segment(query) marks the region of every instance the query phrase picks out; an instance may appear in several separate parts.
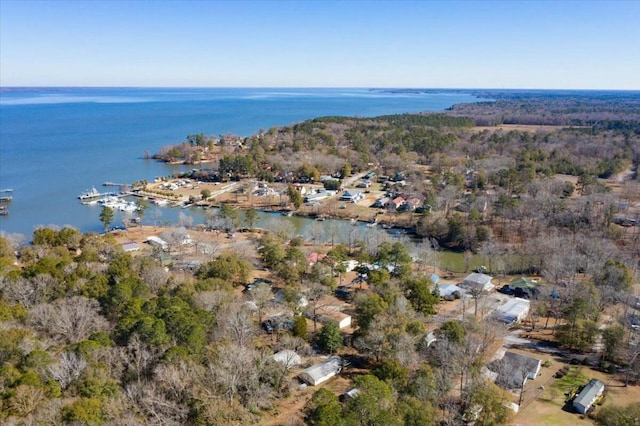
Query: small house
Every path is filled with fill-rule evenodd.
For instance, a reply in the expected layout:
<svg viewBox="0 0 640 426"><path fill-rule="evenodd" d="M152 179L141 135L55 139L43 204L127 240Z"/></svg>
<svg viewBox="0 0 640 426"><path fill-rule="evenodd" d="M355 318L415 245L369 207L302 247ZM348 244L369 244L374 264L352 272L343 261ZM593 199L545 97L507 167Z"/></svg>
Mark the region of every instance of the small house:
<svg viewBox="0 0 640 426"><path fill-rule="evenodd" d="M328 380L339 373L342 368L342 359L338 356L332 356L323 362L312 366L308 368L298 375L299 379L311 386L316 386Z"/></svg>
<svg viewBox="0 0 640 426"><path fill-rule="evenodd" d="M352 193L348 191L346 191L340 196L339 200L342 201L346 201L348 202L355 203L362 198L361 194L356 192Z"/></svg>
<svg viewBox="0 0 640 426"><path fill-rule="evenodd" d="M438 284L438 290L441 297L447 299L451 297L455 298L456 291L460 297L465 294L465 290L455 285L451 284Z"/></svg>
<svg viewBox="0 0 640 426"><path fill-rule="evenodd" d="M293 186L294 190L298 192L302 195L305 196L303 195L307 194L307 190L305 186L300 184L294 184Z"/></svg>
<svg viewBox="0 0 640 426"><path fill-rule="evenodd" d="M311 252L307 257L307 262L308 266L312 266L319 262L326 257L326 254L315 252Z"/></svg>
<svg viewBox="0 0 640 426"><path fill-rule="evenodd" d="M155 236L150 236L144 241L149 244L153 247L155 248L159 248L164 251L168 250L169 245L166 241L159 237Z"/></svg>
<svg viewBox="0 0 640 426"><path fill-rule="evenodd" d="M603 393L605 388L605 384L601 381L596 379L592 379L579 393L575 398L573 402L573 406L579 413L584 414L588 411L597 399Z"/></svg>
<svg viewBox="0 0 640 426"><path fill-rule="evenodd" d="M529 314L530 306L529 300L518 298L512 298L504 304L496 309L494 313L495 318L507 324L512 324L520 322Z"/></svg>
<svg viewBox="0 0 640 426"><path fill-rule="evenodd" d="M517 297L531 297L529 296L537 297L539 284L535 280L525 277L519 277L510 282L508 286L513 292Z"/></svg>
<svg viewBox="0 0 640 426"><path fill-rule="evenodd" d="M140 247L138 243L133 241L129 241L122 244L122 247L125 252L129 252L138 251L140 250Z"/></svg>
<svg viewBox="0 0 640 426"><path fill-rule="evenodd" d="M340 329L342 329L350 326L352 322L351 316L343 312L341 312L339 306L322 306L316 310L316 314L320 317L320 321L324 323L327 321L332 320L337 322Z"/></svg>
<svg viewBox="0 0 640 426"><path fill-rule="evenodd" d="M377 208L385 208L390 200L390 198L388 197L382 197L378 199L373 203L372 207Z"/></svg>
<svg viewBox="0 0 640 426"><path fill-rule="evenodd" d="M404 205L402 206L405 210L409 211L413 211L422 204L422 200L416 197L411 197L407 199L406 198Z"/></svg>
<svg viewBox="0 0 640 426"><path fill-rule="evenodd" d="M405 199L401 196L399 196L394 198L386 204L389 210L396 210L400 208L405 203Z"/></svg>
<svg viewBox="0 0 640 426"><path fill-rule="evenodd" d="M489 370L497 373L495 381L498 385L505 389L521 389L529 379L533 380L539 373L541 366L541 360L514 352L506 351L501 359L494 360L488 366Z"/></svg>
<svg viewBox="0 0 640 426"><path fill-rule="evenodd" d="M494 288L491 282L493 277L482 273L470 273L464 280L461 286L471 291L475 291L488 292Z"/></svg>

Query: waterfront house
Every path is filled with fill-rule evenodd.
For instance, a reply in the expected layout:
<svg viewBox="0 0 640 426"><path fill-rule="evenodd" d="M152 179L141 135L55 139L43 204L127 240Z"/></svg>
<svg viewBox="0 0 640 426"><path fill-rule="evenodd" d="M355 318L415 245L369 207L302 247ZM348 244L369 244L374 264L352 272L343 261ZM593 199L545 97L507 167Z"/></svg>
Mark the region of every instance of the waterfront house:
<svg viewBox="0 0 640 426"><path fill-rule="evenodd" d="M307 194L307 189L304 185L300 184L294 184L293 186L294 190L298 192L302 195L305 196L303 195Z"/></svg>
<svg viewBox="0 0 640 426"><path fill-rule="evenodd" d="M378 199L373 203L372 207L377 208L385 208L387 205L390 199L389 197L382 197Z"/></svg>
<svg viewBox="0 0 640 426"><path fill-rule="evenodd" d="M592 379L580 392L575 398L573 402L573 406L579 413L584 414L587 412L598 398L603 393L605 388L605 384L601 381L596 379Z"/></svg>
<svg viewBox="0 0 640 426"><path fill-rule="evenodd" d="M416 197L411 197L407 199L402 207L404 207L404 209L409 211L413 211L422 204L422 200Z"/></svg>
<svg viewBox="0 0 640 426"><path fill-rule="evenodd" d="M348 191L346 191L340 196L339 200L341 201L345 201L353 203L355 203L362 198L362 194L356 192L352 193Z"/></svg>
<svg viewBox="0 0 640 426"><path fill-rule="evenodd" d="M398 209L405 203L405 199L401 196L397 196L387 203L387 206L389 210L393 210L394 211Z"/></svg>

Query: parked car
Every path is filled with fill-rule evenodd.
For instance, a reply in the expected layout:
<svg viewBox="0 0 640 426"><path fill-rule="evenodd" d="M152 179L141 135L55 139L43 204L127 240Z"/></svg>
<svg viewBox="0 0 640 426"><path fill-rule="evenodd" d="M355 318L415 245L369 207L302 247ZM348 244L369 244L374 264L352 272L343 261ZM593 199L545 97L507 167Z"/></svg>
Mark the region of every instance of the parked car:
<svg viewBox="0 0 640 426"><path fill-rule="evenodd" d="M513 295L514 293L514 291L508 286L510 285L503 285L502 287L498 288L498 292L509 295Z"/></svg>
<svg viewBox="0 0 640 426"><path fill-rule="evenodd" d="M353 297L353 292L343 287L338 287L334 292L335 296L340 299L348 301L352 299Z"/></svg>
<svg viewBox="0 0 640 426"><path fill-rule="evenodd" d="M264 321L261 324L267 333L271 334L280 330L289 330L293 329L294 322L291 318L285 315L280 315L271 317Z"/></svg>

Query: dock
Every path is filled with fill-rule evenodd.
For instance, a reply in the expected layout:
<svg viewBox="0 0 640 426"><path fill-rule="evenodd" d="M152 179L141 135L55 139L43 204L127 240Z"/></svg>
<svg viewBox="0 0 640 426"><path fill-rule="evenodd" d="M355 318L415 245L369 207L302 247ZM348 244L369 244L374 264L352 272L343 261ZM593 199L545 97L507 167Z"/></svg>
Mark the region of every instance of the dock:
<svg viewBox="0 0 640 426"><path fill-rule="evenodd" d="M105 181L102 185L106 187L114 186L119 187L126 186L129 184L123 183L116 183L108 181L106 183Z"/></svg>

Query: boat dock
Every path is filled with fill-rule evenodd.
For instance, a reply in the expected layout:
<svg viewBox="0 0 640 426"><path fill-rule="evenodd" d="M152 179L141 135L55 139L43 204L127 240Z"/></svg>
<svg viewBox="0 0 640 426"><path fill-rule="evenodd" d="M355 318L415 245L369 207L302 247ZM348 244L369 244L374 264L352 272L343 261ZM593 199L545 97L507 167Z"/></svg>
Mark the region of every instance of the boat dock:
<svg viewBox="0 0 640 426"><path fill-rule="evenodd" d="M13 201L13 197L14 196L10 195L13 191L13 189L1 189L0 192L0 216L7 216L9 213L8 208L8 204L9 204ZM9 195L3 195L5 194L9 194Z"/></svg>

